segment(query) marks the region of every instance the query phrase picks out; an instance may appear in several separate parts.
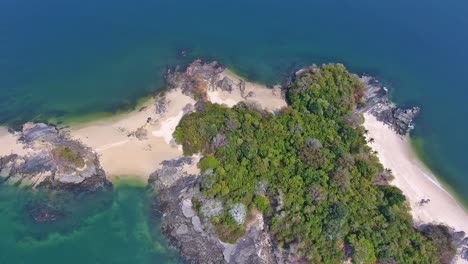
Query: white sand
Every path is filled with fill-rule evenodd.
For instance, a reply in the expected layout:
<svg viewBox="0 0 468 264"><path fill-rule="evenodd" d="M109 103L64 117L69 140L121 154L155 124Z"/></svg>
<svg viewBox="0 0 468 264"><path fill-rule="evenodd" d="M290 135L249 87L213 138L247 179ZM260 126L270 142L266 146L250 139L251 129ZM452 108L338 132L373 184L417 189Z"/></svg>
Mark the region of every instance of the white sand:
<svg viewBox="0 0 468 264"><path fill-rule="evenodd" d="M139 177L146 181L148 177L158 166L163 160L172 159L182 155L182 149L172 143L172 134L183 115L183 109L188 104L195 104L194 100L184 94L178 89L174 89L165 94L168 101L168 111L162 115L155 114L154 100L150 100L143 111L135 111L109 119L71 127L70 135L96 150L100 156L101 164L107 174L111 179L117 177ZM365 127L369 132L369 136L376 141L370 146L378 152L379 159L385 167L391 169L395 177L392 183L401 189L409 201L414 219L417 223L443 223L468 233L468 214L449 193L444 190L431 173L417 158L412 151L407 138L399 136L388 127L369 114L365 114ZM231 93L209 87L208 96L209 100L214 103L224 104L230 107L242 101L254 102L268 111L274 111L287 105L279 89L270 89L262 85L246 82L246 88L243 95L237 88ZM24 154L25 150L17 142L17 137L7 132L4 128L0 128L0 156L12 153ZM140 128L147 130L147 139L141 140L128 134ZM226 69L220 77L228 76L237 82L242 79ZM420 199L431 199L426 205L419 205ZM255 94L250 97L245 97L251 91ZM147 123L149 116L153 120Z"/></svg>
<svg viewBox="0 0 468 264"><path fill-rule="evenodd" d="M443 189L434 176L418 159L412 151L408 137L403 137L398 135L386 125L381 122L377 121L375 117L369 114L364 114L365 118L364 126L369 131L368 137L375 139L374 143L370 144L372 148L378 152L378 156L382 164L387 168L391 169L395 177L392 183L403 191L409 202L411 207L414 220L418 223L443 223L455 228L458 231L462 230L468 233L468 215L466 211L448 192ZM420 199L430 199L429 203L423 205L419 205Z"/></svg>
<svg viewBox="0 0 468 264"><path fill-rule="evenodd" d="M96 150L100 156L101 165L111 179L120 177L137 176L146 181L149 176L159 165L162 161L182 156L182 148L173 143L172 135L184 113L183 109L189 104L196 104L193 99L183 94L180 89L172 89L164 95L168 101L167 112L162 115L155 114L154 100L150 100L145 106L147 108L142 111L137 110L108 120L98 121L71 128L70 135ZM257 84L246 82L245 94L254 90L254 95L246 99L241 96L241 92L237 88L230 93L209 87L208 97L211 102L227 105L231 107L242 101L257 102L262 108L273 111L287 105L280 92ZM133 136L128 137L129 133L142 127L147 130L147 140L140 140ZM242 79L227 70L221 74L221 78L227 75L234 80ZM152 118L151 122L147 123L148 116Z"/></svg>
<svg viewBox="0 0 468 264"><path fill-rule="evenodd" d="M72 137L79 139L85 144L96 150L100 156L101 165L111 179L121 177L136 176L141 178L146 181L149 176L158 166L163 160L172 159L181 156L182 152L178 146L171 144L172 134L181 118L183 114L183 108L188 104L195 104L194 100L184 95L178 90L172 90L165 95L168 101L168 111L162 115L155 114L154 100L150 100L142 111L137 110L110 120L100 121L93 122L80 127L72 127L70 133ZM141 140L130 134L140 128L146 130L146 139ZM149 117L153 120L148 123L146 123Z"/></svg>
<svg viewBox="0 0 468 264"><path fill-rule="evenodd" d="M17 141L18 137L8 132L7 128L0 127L0 156L3 156L8 155L14 153L14 154L23 155L27 152L24 148L23 150L23 145L18 143Z"/></svg>
<svg viewBox="0 0 468 264"><path fill-rule="evenodd" d="M242 94L240 90L235 89L230 93L226 91L219 90L209 89L208 93L208 97L211 102L220 104L224 104L231 107L238 103L242 101L251 102L260 105L262 108L272 112L287 106L285 99L281 95L281 90L277 88L272 89L267 87L264 85L251 82L245 82L245 90ZM224 70L220 75L220 79L222 79L226 76L233 80L236 86L243 78L228 70ZM252 91L253 96L249 98L248 94Z"/></svg>
<svg viewBox="0 0 468 264"><path fill-rule="evenodd" d="M189 104L194 105L195 101L182 93L180 89L173 89L164 94L168 102L167 107L167 112L161 115L155 113L155 107L153 99L145 104L143 110L139 109L134 111L109 118L84 124L71 124L69 133L72 137L81 141L86 145L92 148L99 154L101 165L110 179L125 177L140 177L145 183L150 174L156 169L162 161L179 157L183 155L181 146L174 145L172 135L184 114L184 108ZM277 89L271 89L255 83L245 82L245 95L252 91L254 95L247 97L243 95L237 87L230 93L225 91L217 90L213 87L208 87L208 97L211 102L226 105L231 107L242 101L252 102L269 111L274 111L286 105L285 101L281 96L281 91ZM0 127L0 156L12 153L22 154L26 152L21 144L17 143L17 138L5 129ZM225 69L220 75L221 79L227 76L237 85L242 78ZM130 134L140 129L146 130L146 139L141 140ZM146 121L151 118L150 123Z"/></svg>

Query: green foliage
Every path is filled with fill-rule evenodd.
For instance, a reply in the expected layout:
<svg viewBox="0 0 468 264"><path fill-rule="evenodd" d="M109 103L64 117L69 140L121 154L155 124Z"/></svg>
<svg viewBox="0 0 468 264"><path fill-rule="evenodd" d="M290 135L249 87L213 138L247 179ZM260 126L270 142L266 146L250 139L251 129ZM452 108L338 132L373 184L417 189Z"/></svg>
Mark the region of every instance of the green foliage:
<svg viewBox="0 0 468 264"><path fill-rule="evenodd" d="M360 264L372 264L376 262L377 260L372 243L366 239L362 237L361 236L358 240L355 235L351 235L349 238L349 243L351 244L353 252L353 263Z"/></svg>
<svg viewBox="0 0 468 264"><path fill-rule="evenodd" d="M84 162L83 158L75 151L67 147L57 147L52 150L52 154L62 158L76 166L77 168L81 168L85 165Z"/></svg>
<svg viewBox="0 0 468 264"><path fill-rule="evenodd" d="M200 187L204 196L221 200L226 207L241 202L249 208L257 208L263 212L274 240L285 249L292 249L310 263L342 263L346 258L344 248L353 248L355 263L438 263L437 251L430 240L414 229L405 199L400 190L394 187L374 185L374 180L384 169L366 143L363 127L351 127L347 121L355 106L360 103L363 87L357 78L346 71L343 65L337 64L313 69L295 80L287 94L290 105L276 115L252 109L241 104L231 109L219 105L206 103L204 112L192 113L183 117L174 134L177 143L182 144L186 155L202 152L205 157L200 164L201 169L211 172L204 174ZM238 226L226 212L222 216L211 219L220 238L225 241L233 242L244 233L244 226ZM212 143L219 134L226 139L227 146L215 148ZM256 186L260 181L268 184L267 193L256 194Z"/></svg>
<svg viewBox="0 0 468 264"><path fill-rule="evenodd" d="M206 156L201 160L199 164L199 169L200 167L201 171L205 171L208 169L215 169L219 164L218 160L213 156Z"/></svg>
<svg viewBox="0 0 468 264"><path fill-rule="evenodd" d="M441 263L448 263L446 264L452 263L452 259L453 259L456 253L456 248L451 244L452 237L451 232L447 226L437 225L427 225L422 227L422 234L430 240L435 246Z"/></svg>
<svg viewBox="0 0 468 264"><path fill-rule="evenodd" d="M227 212L218 217L213 217L211 221L215 228L218 236L220 240L230 243L234 243L245 234L244 226L239 226L235 220Z"/></svg>
<svg viewBox="0 0 468 264"><path fill-rule="evenodd" d="M264 213L267 213L270 208L269 202L268 201L265 197L257 195L256 195L253 201L258 210L259 210Z"/></svg>

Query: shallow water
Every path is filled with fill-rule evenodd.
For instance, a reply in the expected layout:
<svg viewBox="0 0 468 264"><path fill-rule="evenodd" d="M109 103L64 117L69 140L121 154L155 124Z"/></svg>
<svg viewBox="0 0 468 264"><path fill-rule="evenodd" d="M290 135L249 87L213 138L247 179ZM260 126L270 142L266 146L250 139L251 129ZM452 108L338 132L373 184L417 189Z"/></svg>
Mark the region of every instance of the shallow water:
<svg viewBox="0 0 468 264"><path fill-rule="evenodd" d="M468 76L468 2L461 0L372 1L368 0L305 0L287 1L273 0L203 1L142 0L137 3L123 0L69 0L5 0L0 2L0 124L19 123L30 120L68 120L73 116L110 112L133 107L138 99L164 87L163 76L168 66L187 63L195 58L216 59L240 74L256 81L271 84L284 81L297 68L315 63L344 62L351 71L373 73L391 89L394 100L401 105L420 105L423 111L414 131L417 145L426 162L464 201L468 202L468 165L466 156L468 128L468 109L466 105ZM112 207L84 218L80 224L64 224L67 234L53 232L49 235L25 221L20 205L27 201L27 196L2 188L0 205L5 216L0 219L0 262L28 263L32 260L102 263L144 263L165 255L151 241L146 220L150 215L144 209L148 202L142 189L124 188L116 191ZM71 210L92 210L92 200ZM178 56L181 49L190 49L188 57ZM41 239L32 238L37 231Z"/></svg>
<svg viewBox="0 0 468 264"><path fill-rule="evenodd" d="M34 204L45 199L45 193L35 192L4 185L0 186L0 263L80 263L177 263L177 253L170 249L160 232L158 220L150 217L150 199L143 186L125 183L119 183L113 192L97 194L80 198L68 196L55 197L54 208L60 208L65 211L65 219L54 223L38 224L32 221L28 208Z"/></svg>

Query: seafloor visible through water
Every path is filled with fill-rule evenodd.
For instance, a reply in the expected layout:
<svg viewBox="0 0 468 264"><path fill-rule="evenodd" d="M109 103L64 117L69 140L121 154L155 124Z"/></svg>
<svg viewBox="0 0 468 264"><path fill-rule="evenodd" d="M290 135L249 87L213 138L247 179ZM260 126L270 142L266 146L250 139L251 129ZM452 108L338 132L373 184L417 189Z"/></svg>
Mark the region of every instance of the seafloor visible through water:
<svg viewBox="0 0 468 264"><path fill-rule="evenodd" d="M65 121L85 115L93 117L133 107L137 100L164 87L164 75L168 67L189 62L195 58L216 59L251 80L271 84L284 81L295 69L315 63L342 62L353 72L374 74L392 90L392 97L400 105L420 105L422 113L413 132L416 149L431 168L464 202L468 201L468 165L466 157L468 127L466 106L468 75L468 2L461 0L436 1L432 0L421 1L317 0L199 1L142 0L137 3L122 0L22 1L0 1L0 125L17 124L30 120L44 120ZM31 260L49 259L48 263L63 263L65 255L74 252L82 258L66 258L67 262L79 260L91 263L101 263L100 258L116 258L112 263L147 262L161 255L157 245L161 239L148 230L148 211L142 210L148 203L143 189L129 188L116 189L112 206L100 213L92 214L79 226L66 227L63 233L57 226L36 235L36 227L24 221L21 206L28 197L1 186L0 210L3 214L0 225L0 263L27 263ZM139 231L126 230L131 226L138 226ZM126 254L134 249L138 254ZM104 224L111 220L112 225Z"/></svg>

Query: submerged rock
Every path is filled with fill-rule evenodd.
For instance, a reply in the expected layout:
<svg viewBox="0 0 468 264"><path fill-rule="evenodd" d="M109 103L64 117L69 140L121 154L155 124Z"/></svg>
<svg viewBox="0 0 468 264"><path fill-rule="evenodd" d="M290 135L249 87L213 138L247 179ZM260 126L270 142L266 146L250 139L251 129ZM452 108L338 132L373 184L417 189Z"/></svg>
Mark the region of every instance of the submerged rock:
<svg viewBox="0 0 468 264"><path fill-rule="evenodd" d="M26 209L29 215L36 223L41 224L49 223L54 222L61 220L65 217L65 213L58 209L54 208L47 204L37 203L33 203L28 205Z"/></svg>

